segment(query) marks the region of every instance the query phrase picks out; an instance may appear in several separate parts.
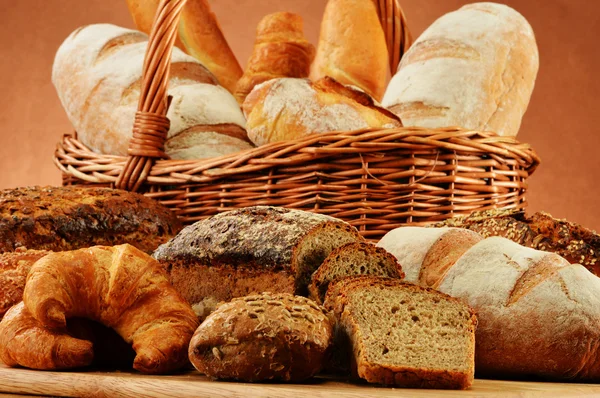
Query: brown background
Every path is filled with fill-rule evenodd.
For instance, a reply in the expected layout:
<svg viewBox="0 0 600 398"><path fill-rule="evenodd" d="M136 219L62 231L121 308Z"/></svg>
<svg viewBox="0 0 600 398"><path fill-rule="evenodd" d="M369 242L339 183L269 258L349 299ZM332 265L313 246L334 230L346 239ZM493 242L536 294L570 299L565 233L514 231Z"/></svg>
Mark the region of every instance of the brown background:
<svg viewBox="0 0 600 398"><path fill-rule="evenodd" d="M508 4L524 14L535 30L539 45L541 66L536 88L519 136L520 140L530 143L542 157L543 163L531 179L529 192L530 210L546 210L559 217L564 217L600 230L600 212L597 208L597 198L600 194L598 179L600 160L597 154L600 149L600 91L598 39L600 35L600 2L596 0L504 0ZM0 146L0 188L39 184L60 184L60 176L52 162L51 155L60 136L71 129L50 81L51 66L56 49L71 31L84 24L106 22L133 27L124 0L1 0L0 42L2 46L0 68L0 124L2 139ZM326 0L210 0L234 51L244 66L252 47L255 26L265 13L283 10L296 12L304 16L306 35L316 45L320 20ZM438 17L469 2L461 0L401 0L415 38Z"/></svg>

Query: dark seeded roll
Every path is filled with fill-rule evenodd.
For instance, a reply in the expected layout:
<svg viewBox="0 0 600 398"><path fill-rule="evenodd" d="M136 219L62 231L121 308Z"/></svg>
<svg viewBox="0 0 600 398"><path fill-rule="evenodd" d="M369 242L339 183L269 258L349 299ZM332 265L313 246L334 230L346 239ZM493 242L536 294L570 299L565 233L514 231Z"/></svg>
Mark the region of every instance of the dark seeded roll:
<svg viewBox="0 0 600 398"><path fill-rule="evenodd" d="M263 293L234 299L230 302L219 306L196 330L189 347L189 359L198 371L214 379L228 379L251 382L273 380L292 382L304 381L318 373L326 362L332 341L332 326L322 307L306 298L285 293L277 294Z"/></svg>

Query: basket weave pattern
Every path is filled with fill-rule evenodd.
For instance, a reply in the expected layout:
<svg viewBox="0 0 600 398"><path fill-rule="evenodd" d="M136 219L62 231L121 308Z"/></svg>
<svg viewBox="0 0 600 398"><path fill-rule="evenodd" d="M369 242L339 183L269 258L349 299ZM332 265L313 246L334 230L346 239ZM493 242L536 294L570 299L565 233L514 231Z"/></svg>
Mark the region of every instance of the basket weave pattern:
<svg viewBox="0 0 600 398"><path fill-rule="evenodd" d="M525 206L526 180L541 161L530 147L511 138L489 133L450 128L437 129L407 128L314 134L296 140L270 144L220 158L188 161L157 159L168 127L166 85L177 19L186 0L163 0L159 8L146 57L138 117L128 157L113 156L94 153L77 140L75 135L66 135L56 148L54 161L63 174L63 185L83 184L138 190L170 207L188 224L223 211L255 205L273 205L318 212L343 219L355 226L369 239L378 239L391 229L408 224L421 224L442 220L457 214L493 208L521 208ZM402 12L396 1L380 0L378 9L388 43L393 71L411 41Z"/></svg>

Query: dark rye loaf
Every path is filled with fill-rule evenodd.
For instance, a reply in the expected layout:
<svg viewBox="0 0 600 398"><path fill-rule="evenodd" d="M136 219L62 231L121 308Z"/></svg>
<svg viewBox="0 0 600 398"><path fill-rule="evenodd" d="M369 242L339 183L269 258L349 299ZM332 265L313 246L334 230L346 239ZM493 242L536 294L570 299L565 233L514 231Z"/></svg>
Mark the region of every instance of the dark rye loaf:
<svg viewBox="0 0 600 398"><path fill-rule="evenodd" d="M305 295L310 277L332 250L347 243L364 240L355 228L340 220L324 215L297 210L273 207L257 206L225 212L198 222L185 228L172 240L158 248L154 255L169 271L172 284L194 307L201 319L212 311L218 302L266 291Z"/></svg>
<svg viewBox="0 0 600 398"><path fill-rule="evenodd" d="M10 252L21 247L39 250L61 251L72 250L99 245L114 245L128 243L145 252L150 253L177 233L182 227L176 216L165 207L154 201L139 194L105 188L65 187L27 187L0 191L0 252Z"/></svg>

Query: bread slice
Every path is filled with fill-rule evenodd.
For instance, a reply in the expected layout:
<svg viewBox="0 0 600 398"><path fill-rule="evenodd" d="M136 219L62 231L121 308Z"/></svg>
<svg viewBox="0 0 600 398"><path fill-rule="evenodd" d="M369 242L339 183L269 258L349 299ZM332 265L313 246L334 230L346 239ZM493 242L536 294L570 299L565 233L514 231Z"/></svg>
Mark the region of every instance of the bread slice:
<svg viewBox="0 0 600 398"><path fill-rule="evenodd" d="M367 242L354 242L342 246L334 250L325 260L313 275L309 287L309 297L319 303L323 303L328 288L331 282L345 277L359 275L374 275L402 279L404 276L401 266L393 255L388 252L384 249Z"/></svg>
<svg viewBox="0 0 600 398"><path fill-rule="evenodd" d="M473 383L474 373L475 333L477 320L473 310L461 301L429 288L425 288L396 279L371 276L359 276L342 279L333 284L326 297L325 307L330 309L336 321L339 334L336 338L336 344L349 344L347 351L351 352L351 369L353 376L371 383L417 388L466 389Z"/></svg>

